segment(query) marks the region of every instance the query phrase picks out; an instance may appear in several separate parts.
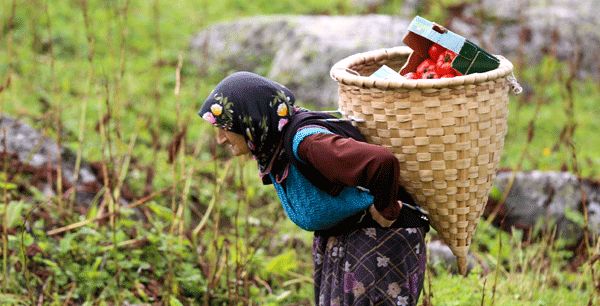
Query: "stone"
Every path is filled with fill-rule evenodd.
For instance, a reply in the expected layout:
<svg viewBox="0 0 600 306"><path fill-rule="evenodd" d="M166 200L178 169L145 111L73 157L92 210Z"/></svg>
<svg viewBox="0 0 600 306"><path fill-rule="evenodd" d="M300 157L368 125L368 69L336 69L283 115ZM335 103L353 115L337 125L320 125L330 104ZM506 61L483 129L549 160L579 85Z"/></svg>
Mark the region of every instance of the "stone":
<svg viewBox="0 0 600 306"><path fill-rule="evenodd" d="M296 95L298 100L320 109L337 108L337 83L329 78L329 71L333 64L347 56L360 52L403 45L402 39L411 20L426 4L426 0L407 0L398 16L381 15L330 16L279 15L250 17L230 22L217 23L204 29L192 38L190 44L191 61L204 71L214 71L224 74L243 70L252 71L275 80L289 87ZM553 54L557 59L565 61L580 60L576 73L579 77L600 77L600 65L598 59L600 52L600 6L592 1L578 0L556 0L552 1L520 0L501 3L495 0L483 0L470 3L462 3L448 7L450 18L444 26L472 41L494 54L504 56L516 65L538 64L545 54ZM353 0L355 6L378 6L383 2L375 0Z"/></svg>
<svg viewBox="0 0 600 306"><path fill-rule="evenodd" d="M458 273L458 269L457 260L451 249L445 244L440 240L434 240L429 242L427 246L428 257L429 257L428 265L435 267L436 266L444 266L450 271L454 273ZM489 270L489 267L484 262L478 262L470 252L467 255L467 268L466 266L467 273L475 268L479 264L483 270Z"/></svg>
<svg viewBox="0 0 600 306"><path fill-rule="evenodd" d="M56 169L60 159L63 179L70 185L75 184L75 152L66 148L60 148L58 144L29 125L7 115L3 114L0 118L0 130L4 131L0 135L0 150L3 151L6 147L6 152L16 154L20 162L37 169L45 170L49 168ZM95 186L91 189L99 190L100 184L90 165L82 161L79 171L78 182L78 186L85 185L90 187ZM85 206L90 205L95 195L85 188L78 189L75 196L78 203ZM53 184L49 183L42 188L42 192L49 197L57 195L51 187Z"/></svg>
<svg viewBox="0 0 600 306"><path fill-rule="evenodd" d="M579 216L583 216L583 194L585 194L585 205L587 209L589 230L600 234L600 190L597 183L584 179L581 185L576 175L566 172L543 171L533 170L535 171L520 172L516 173L514 180L503 207L505 222L507 227L514 226L520 228L534 228L539 221L542 225L542 229L550 231L550 226L555 225L559 236L567 239L580 240L583 236L581 220L568 212L580 212ZM505 191L514 172L502 171L497 174L494 184L501 192Z"/></svg>
<svg viewBox="0 0 600 306"><path fill-rule="evenodd" d="M572 61L578 58L580 62L577 73L579 77L596 77L600 75L600 66L597 55L600 51L600 6L592 1L576 0L555 0L551 1L523 0L511 1L511 5L499 5L497 0L483 0L463 7L449 25L450 29L485 47L494 54L499 54L514 62L519 60L522 53L524 64L538 64L545 55L552 54L558 59L564 61Z"/></svg>
<svg viewBox="0 0 600 306"><path fill-rule="evenodd" d="M365 51L402 45L402 39L411 19L407 19L383 15L349 16L312 16L281 15L250 17L233 22L216 24L202 31L191 40L191 52L194 63L198 66L208 69L217 69L223 73L243 70L255 72L278 81L294 92L297 100L313 105L320 109L337 107L337 83L329 77L330 68L338 61L348 56ZM265 71L260 71L265 67L271 67Z"/></svg>

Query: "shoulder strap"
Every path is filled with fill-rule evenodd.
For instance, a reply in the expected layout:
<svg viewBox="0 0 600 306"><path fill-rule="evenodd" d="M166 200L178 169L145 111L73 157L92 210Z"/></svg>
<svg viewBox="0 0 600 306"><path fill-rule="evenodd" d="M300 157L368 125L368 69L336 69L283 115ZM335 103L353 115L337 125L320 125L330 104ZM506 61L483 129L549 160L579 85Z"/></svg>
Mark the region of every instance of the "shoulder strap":
<svg viewBox="0 0 600 306"><path fill-rule="evenodd" d="M331 132L346 138L352 138L358 141L366 142L366 140L354 126L350 122L337 120L338 118L330 114L319 112L310 111L299 113L292 117L284 134L284 145L285 151L291 162L298 170L305 177L315 186L333 196L337 196L345 186L330 181L315 168L300 161L293 155L293 139L298 130L303 127L310 125L315 125L323 127Z"/></svg>
<svg viewBox="0 0 600 306"><path fill-rule="evenodd" d="M309 125L318 125L326 128L332 132L341 136L355 139L359 141L366 142L366 140L356 127L355 127L348 121L342 120L330 114L322 112L312 111L307 112L303 112L296 115L291 120L288 131L294 131L293 134L301 127Z"/></svg>

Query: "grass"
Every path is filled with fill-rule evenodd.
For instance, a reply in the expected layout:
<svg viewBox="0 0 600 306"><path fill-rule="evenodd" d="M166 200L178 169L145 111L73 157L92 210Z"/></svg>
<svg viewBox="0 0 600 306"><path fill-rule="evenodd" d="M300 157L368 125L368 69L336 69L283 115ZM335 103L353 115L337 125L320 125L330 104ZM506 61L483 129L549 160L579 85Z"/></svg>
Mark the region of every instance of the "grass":
<svg viewBox="0 0 600 306"><path fill-rule="evenodd" d="M354 8L346 0L224 1L58 0L10 0L0 3L0 112L21 119L76 153L77 159L92 162L105 187L89 207L78 207L71 196L49 196L42 193L48 176L62 195L73 187L60 181L61 171L24 171L13 167L14 156L0 155L1 239L0 303L10 305L109 305L130 303L164 305L310 305L312 300L311 234L298 229L285 216L272 188L263 186L257 177L254 161L234 159L216 145L212 129L197 118L196 113L207 94L224 75L216 69L203 74L191 64L186 52L191 35L212 23L261 14L357 14L369 12L396 14L401 7L392 1L380 7ZM572 243L551 239L551 233L527 236L520 231L502 232L481 222L471 249L488 269L473 270L467 278L452 274L447 266L431 266L421 305L583 305L599 303L598 237L590 237L590 245L574 251ZM598 178L599 153L595 115L599 112L597 81L572 79L573 66L556 61L550 54L542 64L515 69L518 79L532 88L532 95L511 96L509 129L500 167L515 169L569 170L583 177ZM447 14L443 7L453 1L438 1L418 13L433 20L443 20ZM120 195L126 199L129 205L117 205Z"/></svg>
<svg viewBox="0 0 600 306"><path fill-rule="evenodd" d="M547 56L539 66L519 71L521 80L525 80L530 87L531 92L512 100L510 106L509 127L502 158L501 165L512 168L519 166L525 170L533 169L552 170L574 170L572 156L575 151L582 176L594 179L598 178L598 165L600 158L594 149L600 144L598 138L589 136L599 131L600 127L594 118L594 114L599 111L600 106L596 103L598 92L597 82L593 80L574 81L571 74L579 68L571 68L568 63L561 63L551 56ZM526 146L515 146L510 144L529 144Z"/></svg>
<svg viewBox="0 0 600 306"><path fill-rule="evenodd" d="M434 267L429 270L430 279L426 280L426 292L432 292L432 296L425 295L425 299L433 305L589 305L595 305L598 300L594 287L598 285L594 277L597 273L592 265L575 265L573 259L577 256L565 247L573 242L551 239L553 232L533 232L525 236L524 232L513 228L510 233L501 231L484 223L479 224L471 249L479 262L484 264L478 266L466 277L447 273L447 267L441 266Z"/></svg>

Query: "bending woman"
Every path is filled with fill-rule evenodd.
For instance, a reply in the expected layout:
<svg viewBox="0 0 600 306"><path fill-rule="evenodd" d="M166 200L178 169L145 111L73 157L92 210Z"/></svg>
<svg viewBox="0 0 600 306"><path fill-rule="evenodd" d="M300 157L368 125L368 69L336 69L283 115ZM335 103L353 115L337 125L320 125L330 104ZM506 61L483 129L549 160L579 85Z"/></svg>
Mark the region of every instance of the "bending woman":
<svg viewBox="0 0 600 306"><path fill-rule="evenodd" d="M314 231L313 250L316 305L416 305L422 289L426 262L426 249L424 237L429 228L428 220L413 209L403 208L402 203L415 203L399 184L399 163L389 149L366 143L362 136L350 123L337 121L333 116L294 107L295 97L289 89L271 80L249 72L237 72L222 80L205 101L199 115L217 128L217 142L222 145L229 145L234 155L252 154L257 162L259 173L265 184L273 184L289 218L305 230Z"/></svg>

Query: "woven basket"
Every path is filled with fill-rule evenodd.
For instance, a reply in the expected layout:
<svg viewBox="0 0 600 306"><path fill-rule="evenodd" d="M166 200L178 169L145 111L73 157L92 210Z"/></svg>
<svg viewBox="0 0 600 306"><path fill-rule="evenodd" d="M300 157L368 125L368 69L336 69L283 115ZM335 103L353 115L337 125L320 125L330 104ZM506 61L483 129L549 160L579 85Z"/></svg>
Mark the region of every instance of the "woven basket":
<svg viewBox="0 0 600 306"><path fill-rule="evenodd" d="M380 79L369 76L384 64L399 72L413 50L407 47L396 47L357 54L344 59L332 66L331 75L339 84L339 110L354 122L369 143L386 146L391 149L399 161L401 169L401 184L413 197L417 203L428 211L432 225L457 258L459 272L466 274L466 257L474 233L494 181L507 129L509 78L514 66L502 57L499 68L485 73L479 73L453 78L430 80Z"/></svg>

